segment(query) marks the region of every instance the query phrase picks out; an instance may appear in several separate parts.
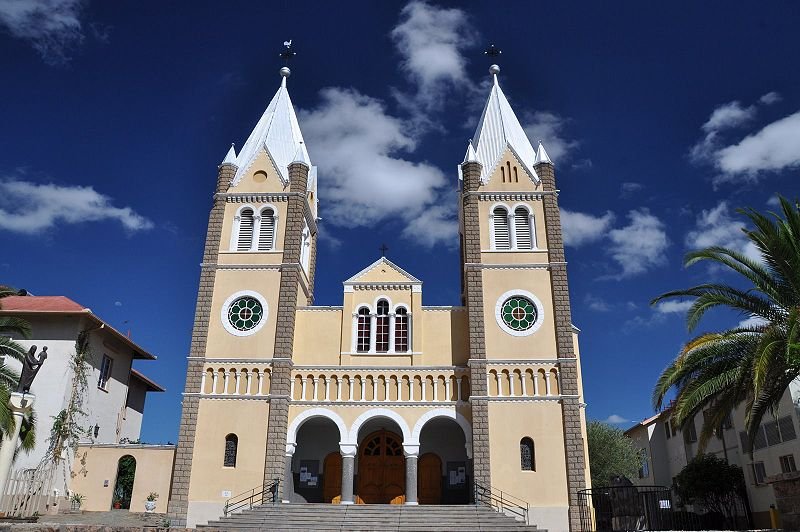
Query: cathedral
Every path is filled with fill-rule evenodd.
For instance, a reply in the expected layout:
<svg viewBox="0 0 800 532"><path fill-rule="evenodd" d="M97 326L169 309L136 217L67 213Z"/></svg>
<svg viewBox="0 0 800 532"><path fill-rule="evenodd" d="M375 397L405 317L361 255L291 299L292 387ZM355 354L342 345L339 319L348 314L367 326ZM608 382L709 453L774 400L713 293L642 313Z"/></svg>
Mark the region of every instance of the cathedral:
<svg viewBox="0 0 800 532"><path fill-rule="evenodd" d="M288 68L281 69L281 85L238 153L232 146L219 167L204 249L169 505L171 523L194 526L220 517L227 502L241 493L269 491L282 503L445 505L471 504L491 492L527 504L527 522L552 531L579 530L578 492L590 486L577 329L572 324L554 166L541 143L532 146L498 82L499 66L489 68L493 82L473 138L452 180L459 183L461 305L432 307L423 303L423 281L383 256L345 280L340 306L314 305L314 284L317 260L319 208L327 200L317 194L326 169L314 166L287 89Z"/></svg>

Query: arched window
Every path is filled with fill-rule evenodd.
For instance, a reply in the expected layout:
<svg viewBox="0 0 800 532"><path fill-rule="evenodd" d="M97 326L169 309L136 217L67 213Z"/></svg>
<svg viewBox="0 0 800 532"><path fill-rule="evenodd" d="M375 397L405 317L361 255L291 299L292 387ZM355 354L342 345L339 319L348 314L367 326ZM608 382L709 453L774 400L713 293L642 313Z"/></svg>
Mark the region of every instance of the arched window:
<svg viewBox="0 0 800 532"><path fill-rule="evenodd" d="M238 447L238 437L234 434L228 434L225 438L224 467L235 467L236 463Z"/></svg>
<svg viewBox="0 0 800 532"><path fill-rule="evenodd" d="M516 243L516 249L532 249L532 238L529 211L523 207L520 206L515 209L514 216Z"/></svg>
<svg viewBox="0 0 800 532"><path fill-rule="evenodd" d="M495 249L500 250L506 250L510 249L509 225L508 220L508 211L502 207L496 207L493 212L494 236Z"/></svg>
<svg viewBox="0 0 800 532"><path fill-rule="evenodd" d="M377 304L376 337L376 341L375 352L387 352L389 349L389 336L390 332L389 327L389 303L385 300L380 300Z"/></svg>
<svg viewBox="0 0 800 532"><path fill-rule="evenodd" d="M252 209L247 208L241 211L240 215L237 248L238 251L249 251L252 246L254 227L254 214Z"/></svg>
<svg viewBox="0 0 800 532"><path fill-rule="evenodd" d="M403 307L399 307L396 311L395 322L395 352L405 352L409 350L409 318L407 309Z"/></svg>
<svg viewBox="0 0 800 532"><path fill-rule="evenodd" d="M301 240L301 264L307 275L309 274L310 252L311 242L309 226L305 226L302 233Z"/></svg>
<svg viewBox="0 0 800 532"><path fill-rule="evenodd" d="M270 208L266 208L261 213L260 229L258 243L258 251L268 251L274 249L275 223L275 212Z"/></svg>
<svg viewBox="0 0 800 532"><path fill-rule="evenodd" d="M370 347L370 335L371 331L370 312L368 308L364 307L358 310L357 327L357 352L368 352Z"/></svg>
<svg viewBox="0 0 800 532"><path fill-rule="evenodd" d="M535 459L534 444L532 439L528 437L524 437L520 442L521 469L525 471L535 471Z"/></svg>

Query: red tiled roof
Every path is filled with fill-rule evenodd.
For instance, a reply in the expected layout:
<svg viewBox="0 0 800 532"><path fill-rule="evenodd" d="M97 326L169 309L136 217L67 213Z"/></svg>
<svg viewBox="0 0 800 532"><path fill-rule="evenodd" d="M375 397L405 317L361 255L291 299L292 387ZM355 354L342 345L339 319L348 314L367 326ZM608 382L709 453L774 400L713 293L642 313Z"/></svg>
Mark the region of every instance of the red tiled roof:
<svg viewBox="0 0 800 532"><path fill-rule="evenodd" d="M0 299L0 309L10 311L20 311L43 312L53 311L58 312L80 312L88 309L76 302L64 296L10 296Z"/></svg>

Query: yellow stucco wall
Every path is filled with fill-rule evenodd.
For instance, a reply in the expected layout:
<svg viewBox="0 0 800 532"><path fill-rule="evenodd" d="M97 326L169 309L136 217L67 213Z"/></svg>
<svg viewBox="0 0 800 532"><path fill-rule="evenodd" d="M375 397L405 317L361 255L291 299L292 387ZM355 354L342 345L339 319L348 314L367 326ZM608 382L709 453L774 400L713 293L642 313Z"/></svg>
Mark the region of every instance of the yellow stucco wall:
<svg viewBox="0 0 800 532"><path fill-rule="evenodd" d="M81 509L88 511L109 511L111 507L119 459L126 455L132 455L136 461L136 469L130 510L134 512L145 512L144 503L149 492L159 493L155 513L166 513L170 488L172 468L175 451L173 446L119 445L78 446L72 472L71 492L83 494L86 498Z"/></svg>

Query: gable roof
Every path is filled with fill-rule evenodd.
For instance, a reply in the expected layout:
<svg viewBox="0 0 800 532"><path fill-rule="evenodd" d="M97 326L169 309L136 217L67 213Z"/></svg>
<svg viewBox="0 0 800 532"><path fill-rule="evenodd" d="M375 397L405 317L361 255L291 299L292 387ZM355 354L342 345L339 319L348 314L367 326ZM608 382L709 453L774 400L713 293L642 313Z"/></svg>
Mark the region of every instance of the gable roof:
<svg viewBox="0 0 800 532"><path fill-rule="evenodd" d="M85 315L98 326L126 345L133 351L135 359L141 359L156 360L156 356L150 353L134 342L128 336L121 333L96 315L88 308L64 296L39 296L27 295L25 296L10 296L0 299L0 315L6 315L27 314L43 316Z"/></svg>
<svg viewBox="0 0 800 532"><path fill-rule="evenodd" d="M286 75L284 75L279 88L256 125L236 158L237 171L231 185L237 185L253 163L261 151L265 151L279 173L284 183L289 182L288 165L297 159L296 155L300 150L302 159L310 166L310 160L293 106L286 85Z"/></svg>
<svg viewBox="0 0 800 532"><path fill-rule="evenodd" d="M493 85L474 135L472 143L475 147L476 159L482 164L481 177L482 183L486 184L507 148L511 150L524 168L537 184L540 180L534 168L536 153L508 101L499 85L496 74L493 74Z"/></svg>
<svg viewBox="0 0 800 532"><path fill-rule="evenodd" d="M406 278L406 284L421 285L422 281L418 279L388 259L384 256L383 256L342 283L346 286L349 286L362 283L361 279L369 272L383 265L387 266L391 268L401 275Z"/></svg>

